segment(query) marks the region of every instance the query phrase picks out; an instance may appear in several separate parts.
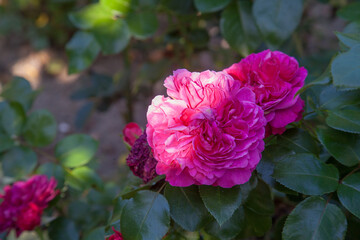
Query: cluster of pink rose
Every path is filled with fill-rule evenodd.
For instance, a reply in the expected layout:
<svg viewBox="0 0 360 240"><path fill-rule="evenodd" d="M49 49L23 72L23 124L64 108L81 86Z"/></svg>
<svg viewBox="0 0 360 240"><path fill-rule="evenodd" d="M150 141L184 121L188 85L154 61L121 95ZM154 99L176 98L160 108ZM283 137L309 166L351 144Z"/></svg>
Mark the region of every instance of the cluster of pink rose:
<svg viewBox="0 0 360 240"><path fill-rule="evenodd" d="M184 69L176 70L172 76L167 77L164 85L167 89L168 97L156 96L148 108L147 117L148 122L146 130L148 144L152 150L157 174L166 175L166 179L171 185L184 187L194 184L220 186L226 188L247 182L261 158L261 153L264 149L264 138L273 134L282 134L289 123L300 120L305 102L296 93L304 84L307 73L306 68L300 67L296 59L281 52L267 50L256 54L252 54L228 68L220 72L208 71L200 72L190 72Z"/></svg>
<svg viewBox="0 0 360 240"><path fill-rule="evenodd" d="M45 175L36 175L25 181L19 181L10 186L5 186L4 190L4 194L0 195L0 199L3 199L0 205L0 233L6 231L13 229L16 231L16 235L19 236L24 231L29 231L40 225L41 221L41 217L44 209L48 207L48 203L59 193L55 188L57 184L56 180L52 177L49 181Z"/></svg>

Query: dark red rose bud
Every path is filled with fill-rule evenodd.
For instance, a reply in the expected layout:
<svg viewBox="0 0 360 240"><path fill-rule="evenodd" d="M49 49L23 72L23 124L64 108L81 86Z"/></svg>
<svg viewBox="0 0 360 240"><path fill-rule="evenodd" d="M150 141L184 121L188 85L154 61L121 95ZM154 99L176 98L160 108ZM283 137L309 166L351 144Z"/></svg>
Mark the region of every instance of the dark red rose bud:
<svg viewBox="0 0 360 240"><path fill-rule="evenodd" d="M125 142L131 146L133 146L135 142L139 137L142 133L142 129L138 126L138 124L134 122L131 122L127 124L123 130L123 138Z"/></svg>
<svg viewBox="0 0 360 240"><path fill-rule="evenodd" d="M140 136L135 142L127 159L127 164L130 168L134 174L136 176L140 177L146 183L153 179L153 178L157 176L156 172L156 168L157 160L153 156L152 150L149 145L147 141L147 137L146 132Z"/></svg>

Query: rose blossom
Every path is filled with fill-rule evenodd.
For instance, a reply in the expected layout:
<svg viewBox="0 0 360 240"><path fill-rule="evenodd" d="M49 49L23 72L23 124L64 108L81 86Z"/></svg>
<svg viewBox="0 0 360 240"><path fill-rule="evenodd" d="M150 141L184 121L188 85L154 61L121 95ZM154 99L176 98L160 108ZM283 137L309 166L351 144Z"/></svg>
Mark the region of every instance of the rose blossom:
<svg viewBox="0 0 360 240"><path fill-rule="evenodd" d="M256 54L252 54L224 70L224 71L232 76L235 80L239 80L242 86L250 88L255 92L256 98L256 103L260 105L263 109L268 123L266 127L266 135L275 134L282 134L285 130L285 126L290 123L301 119L304 105L303 101L299 96L295 96L298 90L304 85L304 81L307 75L307 70L303 67L299 67L298 63L296 59L278 51L271 52L270 49Z"/></svg>
<svg viewBox="0 0 360 240"><path fill-rule="evenodd" d="M57 183L53 177L49 181L45 175L36 175L25 181L19 181L10 186L5 186L4 190L4 194L0 196L3 200L0 205L0 232L7 230L15 229L18 237L24 230L31 230L40 225L42 212L46 208L48 204L58 193L55 189Z"/></svg>
<svg viewBox="0 0 360 240"><path fill-rule="evenodd" d="M229 188L235 185L247 182L260 159L264 146L263 140L265 131L266 120L262 109L255 102L255 94L248 88L241 88L240 81L234 81L231 76L223 72L206 71L199 73L192 73L183 69L179 69L166 79L164 84L170 97L156 96L149 107L147 114L148 123L147 128L148 142L154 152L154 156L158 161L156 168L157 174L166 174L166 179L171 185L184 187L194 184L219 186Z"/></svg>
<svg viewBox="0 0 360 240"><path fill-rule="evenodd" d="M136 140L137 139L138 139L141 134L142 136L142 130L138 125L138 124L134 122L131 122L127 124L123 130L123 136L124 141L130 145L131 146L133 146Z"/></svg>

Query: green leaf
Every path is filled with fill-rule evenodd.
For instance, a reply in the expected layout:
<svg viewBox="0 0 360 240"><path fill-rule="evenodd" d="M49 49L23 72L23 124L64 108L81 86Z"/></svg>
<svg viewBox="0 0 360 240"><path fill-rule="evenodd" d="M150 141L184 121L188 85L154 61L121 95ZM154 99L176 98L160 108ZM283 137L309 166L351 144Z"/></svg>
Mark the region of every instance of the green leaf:
<svg viewBox="0 0 360 240"><path fill-rule="evenodd" d="M353 3L349 4L342 8L337 12L338 16L339 16L347 20L351 21L355 21L360 20L360 4L358 1L357 3Z"/></svg>
<svg viewBox="0 0 360 240"><path fill-rule="evenodd" d="M344 28L343 32L346 33L358 33L359 35L360 31L360 21L356 22L351 22Z"/></svg>
<svg viewBox="0 0 360 240"><path fill-rule="evenodd" d="M244 205L245 205L246 208L251 210L259 215L264 215L271 216L274 212L275 209L272 197L272 193L270 187L265 182L260 179L258 179L258 183L256 187L250 192L248 197Z"/></svg>
<svg viewBox="0 0 360 240"><path fill-rule="evenodd" d="M206 232L218 238L223 240L227 240L234 239L241 231L243 229L245 217L244 211L242 207L239 207L234 213L231 218L227 220L227 221L220 226L216 221L213 221L205 227Z"/></svg>
<svg viewBox="0 0 360 240"><path fill-rule="evenodd" d="M65 178L65 174L64 170L61 166L54 163L49 162L47 163L41 164L37 171L38 174L43 174L47 176L49 178L54 177L57 181L57 186L58 188L62 188L64 184Z"/></svg>
<svg viewBox="0 0 360 240"><path fill-rule="evenodd" d="M360 54L360 44L356 44L358 45L353 46L350 50L344 53L341 53L335 57L336 58L332 61L331 70L333 78L333 82L335 86L341 87L356 88L360 88L360 58L358 57Z"/></svg>
<svg viewBox="0 0 360 240"><path fill-rule="evenodd" d="M277 143L282 146L294 151L294 152L299 153L312 153L316 155L318 155L320 151L319 147L317 143L311 136L309 133L303 130L294 128L288 130L283 134L278 136L278 140Z"/></svg>
<svg viewBox="0 0 360 240"><path fill-rule="evenodd" d="M195 48L200 48L198 49L205 48L208 46L209 39L209 35L207 30L202 28L194 28L196 29L191 29L188 33L187 38L188 42Z"/></svg>
<svg viewBox="0 0 360 240"><path fill-rule="evenodd" d="M19 103L15 102L7 103L9 102L0 102L0 133L1 131L5 133L10 137L14 135L19 135L25 122L26 116L24 111L22 107Z"/></svg>
<svg viewBox="0 0 360 240"><path fill-rule="evenodd" d="M209 211L214 217L216 219L220 226L228 220L233 214L237 208L239 208L241 201L241 191L239 185L232 188L228 188L216 187L203 185L199 187L200 195L206 207Z"/></svg>
<svg viewBox="0 0 360 240"><path fill-rule="evenodd" d="M26 141L34 146L45 146L49 144L53 141L56 136L57 127L55 118L53 116L49 111L45 110L38 110L31 113L27 119L24 128L23 133Z"/></svg>
<svg viewBox="0 0 360 240"><path fill-rule="evenodd" d="M196 13L196 10L194 6L193 5L193 0L180 0L182 1L176 0L161 0L161 6L165 8L175 12L181 14L187 15Z"/></svg>
<svg viewBox="0 0 360 240"><path fill-rule="evenodd" d="M347 230L346 236L346 240L356 240L360 239L360 219L354 216L355 215L349 215L351 216L347 216L348 225Z"/></svg>
<svg viewBox="0 0 360 240"><path fill-rule="evenodd" d="M256 26L255 21L251 13L251 1L236 1L228 6L222 13L220 21L220 26L222 34L231 47L236 50L244 56L248 55L252 52L259 46L261 42L260 35Z"/></svg>
<svg viewBox="0 0 360 240"><path fill-rule="evenodd" d="M77 112L75 120L75 127L78 129L82 129L87 121L91 114L94 109L94 102L90 101L86 103L77 111Z"/></svg>
<svg viewBox="0 0 360 240"><path fill-rule="evenodd" d="M31 173L35 168L37 164L37 157L35 153L30 148L24 147L15 147L0 155L0 161L2 164L2 168L4 175L10 177L14 177L18 179L22 178L27 175Z"/></svg>
<svg viewBox="0 0 360 240"><path fill-rule="evenodd" d="M227 6L231 1L232 0L221 0L223 1L215 0L195 0L194 2L197 9L201 12L207 13L211 12L215 12L221 10Z"/></svg>
<svg viewBox="0 0 360 240"><path fill-rule="evenodd" d="M138 12L134 11L131 11L125 19L130 31L132 35L139 39L144 39L149 37L153 35L157 30L158 26L158 22L156 14L154 10L148 9L150 10L143 10Z"/></svg>
<svg viewBox="0 0 360 240"><path fill-rule="evenodd" d="M261 32L264 37L266 42L271 46L278 46L288 38L289 38L300 22L302 14L303 8L303 0L293 0L289 1L279 0L255 0L253 8L253 14Z"/></svg>
<svg viewBox="0 0 360 240"><path fill-rule="evenodd" d="M14 145L14 141L8 136L0 132L0 144L1 142L0 149L0 153L5 151L13 147Z"/></svg>
<svg viewBox="0 0 360 240"><path fill-rule="evenodd" d="M309 88L313 86L322 85L328 85L331 81L331 72L330 74L331 66L331 61L330 63L326 69L320 76L308 83L297 92L296 95L299 95L306 91Z"/></svg>
<svg viewBox="0 0 360 240"><path fill-rule="evenodd" d="M122 19L114 20L110 19L112 20L104 21L95 25L92 31L97 41L101 47L102 51L105 55L116 54L123 50L127 45L130 39L130 34L129 29L126 23Z"/></svg>
<svg viewBox="0 0 360 240"><path fill-rule="evenodd" d="M360 110L354 110L346 109L344 110L336 110L329 112L327 119L326 117L326 122L330 127L346 132L355 133L359 134L360 132Z"/></svg>
<svg viewBox="0 0 360 240"><path fill-rule="evenodd" d="M341 183L338 188L337 192L339 199L343 206L353 214L359 218L360 218L360 207L358 203L358 202L360 198L360 173L356 173L345 178Z"/></svg>
<svg viewBox="0 0 360 240"><path fill-rule="evenodd" d="M302 240L306 239L319 240L340 240L344 239L347 226L347 222L343 213L336 205L326 202L323 198L314 196L306 199L296 206L296 207L290 214L286 220L282 235L284 240Z"/></svg>
<svg viewBox="0 0 360 240"><path fill-rule="evenodd" d="M79 238L79 231L77 230L74 222L70 220L63 217L59 217L61 218L58 218L50 224L49 229L49 236L51 240L78 240Z"/></svg>
<svg viewBox="0 0 360 240"><path fill-rule="evenodd" d="M128 201L129 200L125 199L118 198L114 200L115 202L114 210L113 211L110 222L114 222L116 220L120 220L121 214L123 210L125 205L126 205Z"/></svg>
<svg viewBox="0 0 360 240"><path fill-rule="evenodd" d="M349 167L353 166L360 163L360 136L355 134L347 133L330 128L318 128L316 132L317 132L319 141L323 144L327 151L338 161L342 164Z"/></svg>
<svg viewBox="0 0 360 240"><path fill-rule="evenodd" d="M165 196L169 203L170 207L170 213L175 222L179 224L183 228L189 231L195 231L201 228L206 222L208 218L208 213L202 201L197 187L193 186L183 188L181 187L174 187L167 185L165 189Z"/></svg>
<svg viewBox="0 0 360 240"><path fill-rule="evenodd" d="M112 10L115 10L118 14L125 15L126 15L129 10L130 10L131 4L131 0L100 0L100 2L103 6Z"/></svg>
<svg viewBox="0 0 360 240"><path fill-rule="evenodd" d="M260 237L265 235L265 233L269 231L272 225L272 217L269 215L261 215L246 207L244 208L245 218L245 224L239 238L237 239L242 239L246 238L247 239L254 236Z"/></svg>
<svg viewBox="0 0 360 240"><path fill-rule="evenodd" d="M99 227L97 228L96 228L85 234L83 238L81 239L84 240L100 240L104 239L105 234L105 230L104 227Z"/></svg>
<svg viewBox="0 0 360 240"><path fill-rule="evenodd" d="M273 177L280 183L291 189L304 194L309 195L319 195L335 191L338 185L339 175L337 168L332 165L323 163L313 155L311 154L302 153L302 154L291 155L285 160L275 166Z"/></svg>
<svg viewBox="0 0 360 240"><path fill-rule="evenodd" d="M275 164L288 156L288 155L295 154L295 152L283 146L277 144L275 145L268 145L262 153L262 157L261 160L257 166L256 168L257 172L261 178L262 179L268 184L273 183L274 179L273 181L272 175L274 170Z"/></svg>
<svg viewBox="0 0 360 240"><path fill-rule="evenodd" d="M61 164L69 168L81 166L87 164L94 156L97 150L98 146L98 142L94 140L94 139L87 135L81 134L74 134L76 135L71 135L63 139L56 145L55 150L55 156L60 160Z"/></svg>
<svg viewBox="0 0 360 240"><path fill-rule="evenodd" d="M26 111L30 109L35 98L37 94L37 92L33 91L31 86L29 82L25 79L21 77L16 77L11 81L3 87L5 88L1 91L1 96L7 100L13 102L17 102L21 104L22 106Z"/></svg>
<svg viewBox="0 0 360 240"><path fill-rule="evenodd" d="M92 34L84 32L77 32L66 45L66 52L69 59L69 69L68 71L70 74L79 72L89 67L96 58L99 53L101 48L99 44L96 42L95 38Z"/></svg>
<svg viewBox="0 0 360 240"><path fill-rule="evenodd" d="M323 88L319 97L320 104L319 108L326 109L337 109L352 105L358 104L360 100L360 90L343 91L339 89L336 89L334 86L330 85Z"/></svg>
<svg viewBox="0 0 360 240"><path fill-rule="evenodd" d="M358 44L360 44L360 35L357 33L347 33L335 32L335 33L338 38L340 42L341 43L345 45L346 47L350 48Z"/></svg>
<svg viewBox="0 0 360 240"><path fill-rule="evenodd" d="M99 3L94 3L86 6L80 10L76 12L70 13L69 16L70 21L78 28L83 30L87 30L92 28L97 24L110 20L114 17L110 9L108 9L101 4Z"/></svg>
<svg viewBox="0 0 360 240"><path fill-rule="evenodd" d="M74 170L66 172L66 182L72 187L79 190L83 190L94 186L101 186L102 184L101 178L98 176L94 170L89 168L90 167L83 166L81 167L75 168Z"/></svg>
<svg viewBox="0 0 360 240"><path fill-rule="evenodd" d="M170 216L169 205L166 199L161 194L146 190L139 192L133 198L128 201L123 210L121 216L120 225L121 231L125 239L140 240L156 240L160 239L165 235L168 230L170 223Z"/></svg>

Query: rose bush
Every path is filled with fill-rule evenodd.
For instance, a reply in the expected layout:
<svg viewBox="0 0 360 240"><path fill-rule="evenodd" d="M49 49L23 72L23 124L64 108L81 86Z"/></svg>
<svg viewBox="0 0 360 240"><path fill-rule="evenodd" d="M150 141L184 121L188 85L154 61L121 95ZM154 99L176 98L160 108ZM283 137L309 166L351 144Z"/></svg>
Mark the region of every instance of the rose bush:
<svg viewBox="0 0 360 240"><path fill-rule="evenodd" d="M81 71L90 65L99 53L116 54L126 47L124 54L117 55L124 60L120 72L112 77L96 74L91 69L81 76L91 75L91 86L79 90L72 98L89 100L80 110L75 123L83 123L94 109L103 111L119 98L126 100L127 111L122 111L126 122L132 122L123 131L124 140L130 150L126 161L123 153L116 162L120 165L118 178L110 180L106 173L99 176L96 169L103 156L96 154L99 143L94 138L84 134L57 134L57 122L50 112L31 108L37 94L25 79L15 78L0 89L0 239L98 240L109 239L142 240L182 240L193 239L216 240L244 239L301 240L349 240L360 239L360 173L360 107L359 57L360 53L358 2L347 5L347 1L322 1L321 5L332 11L346 4L336 14L352 22L341 32L336 32L340 45L332 59L319 48L320 56L308 52L313 45L307 42L310 23L305 28L297 27L305 7L304 23L313 22L311 15L319 6L316 2L264 0L236 0L212 1L204 0L174 1L102 0L83 7L70 15L70 19L79 29L67 46L70 72ZM169 69L184 67L196 71L204 67L199 60L199 55L207 57L213 55L213 67L220 71L190 72L183 69L176 71L164 81L168 96L156 96L148 110L148 124L144 133L134 121L135 103L149 104L145 100L152 96L156 80L163 79ZM153 39L143 40L156 32L158 19L163 23L167 21ZM47 175L47 180L32 180L34 175ZM56 179L58 191L53 185L51 176ZM283 51L263 50L265 46ZM54 4L68 4L68 1L55 1ZM245 57L239 63L239 54ZM335 14L330 17L337 21Z"/></svg>

